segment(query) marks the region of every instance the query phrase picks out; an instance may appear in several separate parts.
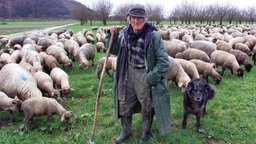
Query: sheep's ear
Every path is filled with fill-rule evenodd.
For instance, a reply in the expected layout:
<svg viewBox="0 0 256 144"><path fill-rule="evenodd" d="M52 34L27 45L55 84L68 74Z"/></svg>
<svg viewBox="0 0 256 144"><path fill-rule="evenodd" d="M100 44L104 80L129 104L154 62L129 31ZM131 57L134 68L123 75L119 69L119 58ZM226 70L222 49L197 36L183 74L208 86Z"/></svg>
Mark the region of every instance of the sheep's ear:
<svg viewBox="0 0 256 144"><path fill-rule="evenodd" d="M12 100L12 104L15 105L17 104L17 102L14 98L14 100Z"/></svg>
<svg viewBox="0 0 256 144"><path fill-rule="evenodd" d="M64 112L61 117L61 121L63 121L65 118Z"/></svg>

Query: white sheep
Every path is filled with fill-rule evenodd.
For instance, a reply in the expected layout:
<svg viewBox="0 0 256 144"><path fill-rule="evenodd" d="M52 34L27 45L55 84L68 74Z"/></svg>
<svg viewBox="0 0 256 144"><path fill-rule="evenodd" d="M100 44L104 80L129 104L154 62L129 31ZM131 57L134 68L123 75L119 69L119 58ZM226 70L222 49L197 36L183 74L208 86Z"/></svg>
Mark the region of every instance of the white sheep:
<svg viewBox="0 0 256 144"><path fill-rule="evenodd" d="M49 95L48 96L56 99L60 99L60 90L55 89L53 85L53 81L51 77L47 73L40 71L37 72L33 75L37 82L37 85L39 89L43 92L45 92Z"/></svg>
<svg viewBox="0 0 256 144"><path fill-rule="evenodd" d="M52 45L48 47L46 51L46 52L48 55L52 55L57 59L58 63L63 64L64 67L68 67L68 68L72 67L72 61L68 58L67 53L64 49L55 45Z"/></svg>
<svg viewBox="0 0 256 144"><path fill-rule="evenodd" d="M216 44L212 42L203 40L199 40L195 41L194 40L191 44L190 42L190 47L193 48L201 50L207 53L207 54L210 58L211 53L217 49L216 46Z"/></svg>
<svg viewBox="0 0 256 144"><path fill-rule="evenodd" d="M89 65L89 60L92 60L92 65L94 65L95 51L95 50L94 46L90 43L85 43L87 44L82 45L79 49L77 53L77 57L79 64L79 66L83 68L85 70L87 70Z"/></svg>
<svg viewBox="0 0 256 144"><path fill-rule="evenodd" d="M21 109L21 105L22 101L16 96L13 98L11 98L3 92L1 90L0 93L0 111L7 110L9 110L11 115L11 119L14 123L15 120L13 115L13 111L20 111Z"/></svg>
<svg viewBox="0 0 256 144"><path fill-rule="evenodd" d="M49 72L54 68L58 66L58 62L56 58L52 55L49 55L44 52L40 52L39 55L41 56L42 60L42 64L45 71Z"/></svg>
<svg viewBox="0 0 256 144"><path fill-rule="evenodd" d="M207 53L201 50L192 48L189 48L185 50L176 54L175 57L176 58L180 58L188 60L194 59L198 59L202 60L206 62L210 62L211 61L209 55L208 57Z"/></svg>
<svg viewBox="0 0 256 144"><path fill-rule="evenodd" d="M169 81L173 81L177 84L180 89L181 87L182 92L184 92L187 86L191 79L190 78L179 63L180 62L178 62L173 58L169 56L168 57L168 58L170 62L168 70L168 79Z"/></svg>
<svg viewBox="0 0 256 144"><path fill-rule="evenodd" d="M60 89L61 91L61 95L64 96L68 96L73 89L70 88L69 80L69 76L68 75L65 71L58 67L56 67L52 69L50 73L50 77L51 77L55 86L55 88Z"/></svg>
<svg viewBox="0 0 256 144"><path fill-rule="evenodd" d="M22 103L21 108L24 112L25 116L24 121L26 131L28 131L28 123L31 119L34 124L33 117L36 116L42 116L47 115L47 120L51 120L53 115L56 114L60 116L61 117L61 121L65 120L70 123L72 122L72 113L71 111L67 111L62 105L58 103L55 99L46 97L42 97L38 98L30 98L26 100Z"/></svg>
<svg viewBox="0 0 256 144"><path fill-rule="evenodd" d="M11 64L7 64L4 66L2 68L0 72L0 81L1 85L0 86L0 90L6 93L9 97L13 98L16 96L23 101L31 97L42 97L42 92L38 89L36 81L32 75L26 70L18 64L12 63Z"/></svg>
<svg viewBox="0 0 256 144"><path fill-rule="evenodd" d="M116 68L112 65L115 64L113 61L116 61L116 57L114 57L110 56L108 59L107 63L106 64L106 70L107 76L108 74L111 78L112 77L109 71L109 70L113 70L113 68ZM100 75L103 70L103 66L106 59L106 57L103 57L99 59L98 64L96 68L97 74L97 76L100 80Z"/></svg>
<svg viewBox="0 0 256 144"><path fill-rule="evenodd" d="M175 57L175 55L179 52L181 52L189 48L189 44L180 40L176 39L173 39L170 41L163 40L164 46L166 49L169 56L174 57Z"/></svg>
<svg viewBox="0 0 256 144"><path fill-rule="evenodd" d="M178 61L179 63L187 74L188 74L188 76L192 79L200 78L200 76L196 67L195 64L187 60L183 59L175 58L175 61Z"/></svg>

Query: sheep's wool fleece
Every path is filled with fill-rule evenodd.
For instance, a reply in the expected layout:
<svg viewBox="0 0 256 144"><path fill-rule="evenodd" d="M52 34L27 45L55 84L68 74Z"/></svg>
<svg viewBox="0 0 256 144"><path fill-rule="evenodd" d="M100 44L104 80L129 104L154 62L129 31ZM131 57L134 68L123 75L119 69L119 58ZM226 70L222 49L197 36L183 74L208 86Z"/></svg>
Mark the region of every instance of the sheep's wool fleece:
<svg viewBox="0 0 256 144"><path fill-rule="evenodd" d="M3 67L0 72L0 81L1 85L0 86L0 90L4 92L9 96L13 98L16 95L20 96L25 95L30 97L35 96L42 96L42 94L40 90L38 90L36 81L32 75L18 64L10 63L12 64L8 64Z"/></svg>

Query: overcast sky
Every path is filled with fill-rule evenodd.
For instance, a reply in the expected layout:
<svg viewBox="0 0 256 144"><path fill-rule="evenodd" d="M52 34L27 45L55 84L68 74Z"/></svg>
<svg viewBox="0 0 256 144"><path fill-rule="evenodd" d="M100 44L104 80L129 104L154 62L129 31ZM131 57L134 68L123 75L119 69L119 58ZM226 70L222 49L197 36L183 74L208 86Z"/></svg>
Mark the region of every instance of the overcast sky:
<svg viewBox="0 0 256 144"><path fill-rule="evenodd" d="M181 3L181 0L110 0L112 3L114 7L113 6L113 10L117 7L122 4L140 3L141 4L149 4L147 3L159 4L163 6L165 14L168 14L172 10L178 5ZM187 0L187 2L191 3L195 3L199 5L215 4L216 3L225 4L227 3L236 7L241 8L245 8L253 6L256 7L256 0L209 0ZM90 3L91 3L97 0L76 0L90 7Z"/></svg>

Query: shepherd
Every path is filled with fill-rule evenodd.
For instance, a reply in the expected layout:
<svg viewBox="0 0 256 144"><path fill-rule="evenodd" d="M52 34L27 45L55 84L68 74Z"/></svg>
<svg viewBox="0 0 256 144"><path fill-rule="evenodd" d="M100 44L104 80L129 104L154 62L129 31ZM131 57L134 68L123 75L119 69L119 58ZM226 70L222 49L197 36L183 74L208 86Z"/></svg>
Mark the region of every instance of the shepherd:
<svg viewBox="0 0 256 144"><path fill-rule="evenodd" d="M117 55L117 64L114 82L115 82L115 101L116 119L121 118L121 122L122 130L120 135L116 139L116 143L120 143L124 141L132 135L131 124L132 126L132 115L135 113L141 113L142 117L142 133L140 139L140 143L146 143L152 136L151 131L151 127L153 120L153 116L156 115L156 119L160 136L163 136L169 133L171 125L170 120L170 94L167 81L167 72L169 65L169 61L167 52L163 44L163 42L160 36L157 32L156 26L147 22L147 16L144 5L136 4L129 8L127 15L127 19L130 23L121 30L119 26L111 26L106 36L107 47L111 36L114 35L113 42L110 53Z"/></svg>

